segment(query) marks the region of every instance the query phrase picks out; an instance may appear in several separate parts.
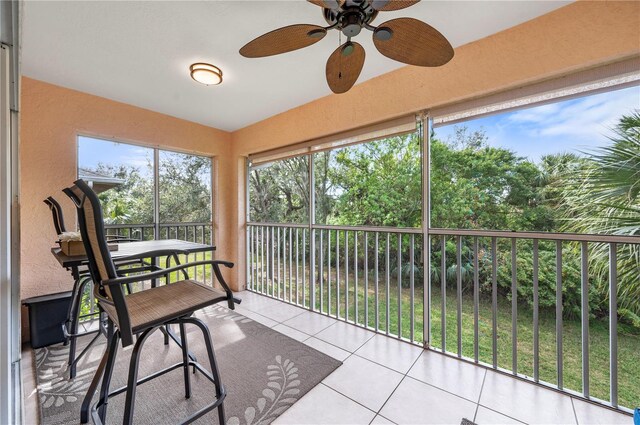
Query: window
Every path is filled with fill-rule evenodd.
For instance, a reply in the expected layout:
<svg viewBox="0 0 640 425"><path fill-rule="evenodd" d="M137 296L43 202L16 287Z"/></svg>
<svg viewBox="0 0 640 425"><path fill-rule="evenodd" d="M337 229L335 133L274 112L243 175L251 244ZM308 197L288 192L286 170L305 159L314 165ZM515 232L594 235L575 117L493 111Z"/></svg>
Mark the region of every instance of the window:
<svg viewBox="0 0 640 425"><path fill-rule="evenodd" d="M638 108L640 104L640 87L631 87L484 117L435 128L431 141L431 226L437 228L466 228L500 230L594 233L615 233L619 227L603 217L612 203L603 199L607 192L621 191L631 195L630 186L619 180L619 187L614 187L617 173L607 163L616 161L616 156L625 156L620 161L631 160L640 153L637 146L623 152L619 149L624 143L625 135L620 133L620 125L638 125ZM616 202L620 208L618 216L628 219L629 213L622 210L629 206L623 195ZM599 215L604 219L599 225L592 220Z"/></svg>
<svg viewBox="0 0 640 425"><path fill-rule="evenodd" d="M159 186L160 210L159 215L161 223L205 223L212 222L211 159L206 157L166 151L159 151Z"/></svg>
<svg viewBox="0 0 640 425"><path fill-rule="evenodd" d="M286 147L250 155L249 185L250 221L258 223L279 223L300 224L392 226L401 227L418 227L421 222L421 139L415 116L411 115ZM313 221L310 213L310 199L315 191L315 216ZM313 158L313 192L309 178L309 160Z"/></svg>
<svg viewBox="0 0 640 425"><path fill-rule="evenodd" d="M145 224L154 222L154 151L150 148L80 136L78 140L78 177L88 182L98 194L101 200L106 224Z"/></svg>
<svg viewBox="0 0 640 425"><path fill-rule="evenodd" d="M316 223L323 224L362 226L413 227L420 227L422 218L421 149L419 131L408 134L377 140L362 144L320 153L314 155L316 207Z"/></svg>
<svg viewBox="0 0 640 425"><path fill-rule="evenodd" d="M174 152L83 136L78 136L78 177L89 182L100 198L108 230L122 235L139 239L174 238L206 243L212 243L212 160L208 157ZM156 186L155 174L159 178ZM156 212L156 199L159 208Z"/></svg>
<svg viewBox="0 0 640 425"><path fill-rule="evenodd" d="M309 165L308 156L299 156L270 163L252 168L250 175L250 216L252 221L276 223L292 223L303 224L309 222L309 186L308 179L309 173L308 169Z"/></svg>

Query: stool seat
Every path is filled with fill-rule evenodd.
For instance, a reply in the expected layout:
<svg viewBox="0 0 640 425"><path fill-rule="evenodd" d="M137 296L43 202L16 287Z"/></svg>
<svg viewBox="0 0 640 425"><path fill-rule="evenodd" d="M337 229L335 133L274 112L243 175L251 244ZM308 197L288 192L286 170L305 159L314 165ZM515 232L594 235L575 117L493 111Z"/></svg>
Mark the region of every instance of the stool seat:
<svg viewBox="0 0 640 425"><path fill-rule="evenodd" d="M133 333L137 333L150 327L157 326L190 313L217 302L227 299L227 294L222 291L206 286L192 280L184 280L129 294L125 298L129 312L129 317ZM111 320L118 326L118 316L114 305L101 301L101 306Z"/></svg>

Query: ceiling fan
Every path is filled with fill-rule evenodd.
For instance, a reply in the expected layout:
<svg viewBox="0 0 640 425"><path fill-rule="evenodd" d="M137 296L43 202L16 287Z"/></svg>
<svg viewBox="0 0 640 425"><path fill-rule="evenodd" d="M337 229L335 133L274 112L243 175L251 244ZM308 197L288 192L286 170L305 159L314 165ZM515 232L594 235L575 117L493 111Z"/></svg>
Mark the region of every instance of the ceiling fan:
<svg viewBox="0 0 640 425"><path fill-rule="evenodd" d="M387 57L407 64L428 67L436 67L444 65L452 59L454 51L450 43L439 31L422 21L412 18L399 18L390 20L376 26L371 24L380 12L401 10L417 3L421 0L306 0L310 3L323 8L323 16L329 25L325 27L309 24L296 24L274 30L256 38L241 48L239 52L243 57L256 58L280 54L307 47L323 39L330 30L336 29L346 36L347 41L336 49L330 56L326 65L327 84L334 93L345 93L356 83L364 64L365 56L364 47L351 39L360 34L363 28L373 33L373 41L378 51Z"/></svg>

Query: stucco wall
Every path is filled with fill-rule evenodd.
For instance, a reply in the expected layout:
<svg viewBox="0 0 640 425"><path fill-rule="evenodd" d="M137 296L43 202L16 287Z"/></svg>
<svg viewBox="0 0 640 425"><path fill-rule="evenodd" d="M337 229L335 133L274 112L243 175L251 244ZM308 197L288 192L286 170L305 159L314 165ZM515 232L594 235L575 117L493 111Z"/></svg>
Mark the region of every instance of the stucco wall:
<svg viewBox="0 0 640 425"><path fill-rule="evenodd" d="M59 191L76 180L77 166L77 134L82 134L123 141L130 141L147 145L193 152L215 157L217 178L229 179L228 159L231 135L226 132L161 114L27 78L23 78L21 88L20 141L21 253L21 295L23 299L33 296L70 289L72 285L71 275L61 268L49 251L56 238L49 210L42 201L48 196L54 196L63 206L68 227L74 227L75 211L69 199ZM229 198L229 185L223 183L215 189L217 196L215 200L216 235L220 258L229 258L233 254L224 248L228 245L229 209L220 205L227 205L219 200Z"/></svg>

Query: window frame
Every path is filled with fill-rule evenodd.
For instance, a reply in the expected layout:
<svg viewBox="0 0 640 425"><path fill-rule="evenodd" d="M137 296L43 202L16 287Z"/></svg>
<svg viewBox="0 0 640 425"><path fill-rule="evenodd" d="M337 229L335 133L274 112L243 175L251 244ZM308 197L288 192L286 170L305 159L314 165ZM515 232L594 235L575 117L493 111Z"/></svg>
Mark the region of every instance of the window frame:
<svg viewBox="0 0 640 425"><path fill-rule="evenodd" d="M215 241L214 227L215 220L216 190L215 186L216 164L215 157L210 155L174 148L167 148L146 143L102 136L89 133L78 132L75 137L76 139L76 178L80 178L78 172L80 167L79 156L80 142L81 138L88 138L105 142L115 143L151 149L153 153L152 175L153 183L153 197L154 201L153 210L153 223L142 223L130 224L134 227L141 224L152 224L154 231L154 239L160 239L160 234L161 226L175 223L164 223L160 221L160 188L159 184L160 174L160 152L165 152L195 156L206 158L210 161L210 176L209 176L211 191L211 218L209 221L197 224L204 224L211 228L211 240ZM179 223L182 224L193 224L191 223Z"/></svg>

